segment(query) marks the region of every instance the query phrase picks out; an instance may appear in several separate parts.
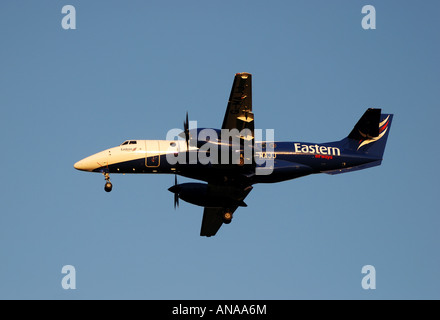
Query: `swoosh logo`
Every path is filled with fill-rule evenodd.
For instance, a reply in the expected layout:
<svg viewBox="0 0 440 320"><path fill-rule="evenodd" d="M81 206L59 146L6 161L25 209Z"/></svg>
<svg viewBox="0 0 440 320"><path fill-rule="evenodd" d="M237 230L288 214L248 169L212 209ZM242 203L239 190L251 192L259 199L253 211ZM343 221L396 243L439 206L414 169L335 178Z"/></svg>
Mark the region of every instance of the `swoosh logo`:
<svg viewBox="0 0 440 320"><path fill-rule="evenodd" d="M388 114L388 117L383 120L379 125L379 132L380 132L379 136L372 138L364 140L361 140L360 143L359 147L356 149L358 150L362 147L371 143L375 142L379 140L384 136L388 129L389 119L390 116Z"/></svg>

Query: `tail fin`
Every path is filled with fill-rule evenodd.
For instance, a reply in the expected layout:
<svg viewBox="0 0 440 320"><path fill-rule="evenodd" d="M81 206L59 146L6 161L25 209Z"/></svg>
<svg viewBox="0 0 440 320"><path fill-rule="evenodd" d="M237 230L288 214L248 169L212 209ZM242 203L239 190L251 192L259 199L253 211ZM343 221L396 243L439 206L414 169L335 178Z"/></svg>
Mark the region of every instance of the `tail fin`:
<svg viewBox="0 0 440 320"><path fill-rule="evenodd" d="M342 140L346 148L375 158L379 160L382 160L393 117L393 114L381 114L381 109L375 109L369 108L357 123L346 139Z"/></svg>

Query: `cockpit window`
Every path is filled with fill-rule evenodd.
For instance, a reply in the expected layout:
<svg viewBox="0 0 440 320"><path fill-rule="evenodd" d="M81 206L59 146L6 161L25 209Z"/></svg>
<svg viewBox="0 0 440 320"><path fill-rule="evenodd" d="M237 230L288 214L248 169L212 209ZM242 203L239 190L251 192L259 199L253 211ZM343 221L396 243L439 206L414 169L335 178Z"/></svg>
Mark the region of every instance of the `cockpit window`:
<svg viewBox="0 0 440 320"><path fill-rule="evenodd" d="M128 140L124 142L121 144L121 146L131 144L129 145L133 144L137 144L137 142L138 141L134 140L131 141Z"/></svg>

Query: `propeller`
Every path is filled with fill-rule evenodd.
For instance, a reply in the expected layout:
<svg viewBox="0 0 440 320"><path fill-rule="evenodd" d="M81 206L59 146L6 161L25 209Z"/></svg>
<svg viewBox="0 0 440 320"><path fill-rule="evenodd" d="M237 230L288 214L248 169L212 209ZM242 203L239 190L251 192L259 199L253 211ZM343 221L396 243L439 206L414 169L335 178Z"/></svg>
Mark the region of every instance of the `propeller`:
<svg viewBox="0 0 440 320"><path fill-rule="evenodd" d="M168 190L173 193L174 193L174 209L175 209L179 207L179 188L177 184L177 175L175 175L175 179L174 186L170 187Z"/></svg>
<svg viewBox="0 0 440 320"><path fill-rule="evenodd" d="M183 125L184 129L185 138L187 146L187 150L189 150L189 138L190 140L189 133L189 127L188 112L186 112L186 118Z"/></svg>

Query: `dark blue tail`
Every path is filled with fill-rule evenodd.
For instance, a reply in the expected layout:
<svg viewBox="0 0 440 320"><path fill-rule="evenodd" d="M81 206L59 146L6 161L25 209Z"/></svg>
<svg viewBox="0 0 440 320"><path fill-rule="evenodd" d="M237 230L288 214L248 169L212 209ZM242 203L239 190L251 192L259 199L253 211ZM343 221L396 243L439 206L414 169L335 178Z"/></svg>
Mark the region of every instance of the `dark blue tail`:
<svg viewBox="0 0 440 320"><path fill-rule="evenodd" d="M328 174L337 174L359 170L378 166L381 164L388 136L390 131L393 115L391 114L381 114L381 109L368 109L361 118L347 137L340 141L328 144L345 150L345 153L353 153L358 155L365 160L368 160L363 164L357 165L330 171L324 171Z"/></svg>
<svg viewBox="0 0 440 320"><path fill-rule="evenodd" d="M393 114L381 114L381 109L373 109L369 108L364 114L347 137L338 143L344 148L379 160L382 160L391 125L393 118Z"/></svg>

